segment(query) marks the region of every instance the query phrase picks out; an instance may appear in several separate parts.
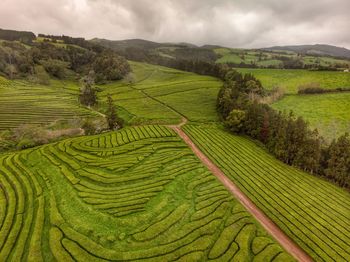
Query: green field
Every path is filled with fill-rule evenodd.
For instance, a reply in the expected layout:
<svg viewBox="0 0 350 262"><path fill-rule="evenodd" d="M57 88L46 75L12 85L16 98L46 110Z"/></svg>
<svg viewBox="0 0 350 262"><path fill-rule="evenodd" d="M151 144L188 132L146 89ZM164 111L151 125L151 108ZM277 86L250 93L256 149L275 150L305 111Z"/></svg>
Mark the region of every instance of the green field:
<svg viewBox="0 0 350 262"><path fill-rule="evenodd" d="M286 233L308 253L312 256L315 261L350 261L350 204L350 194L334 185L282 163L269 154L262 148L247 138L233 135L216 126L200 125L186 125L184 129L207 156L213 160L229 178L239 186L250 198L260 208Z"/></svg>
<svg viewBox="0 0 350 262"><path fill-rule="evenodd" d="M251 216L198 160L182 140L170 129L164 126L143 124L176 124L185 116L191 122L184 129L200 147L276 224L317 261L350 261L350 247L350 194L327 182L283 164L248 139L230 134L215 125L219 120L215 108L216 96L223 83L214 78L143 63L130 62L134 73L123 80L99 86L100 109L104 112L106 96L111 93L119 113L130 124L140 125L101 135L74 138L20 152L0 155L0 260L47 261L132 261L136 260L157 261L179 260L184 261L294 261L261 227ZM79 106L77 99L79 87L75 82L51 80L50 86L35 85L25 81L11 81L0 78L0 125L4 129L26 123L44 124L59 119L70 119L76 116L95 116L93 112ZM307 120L307 107L320 111L311 114L319 118L332 118L331 114L339 116L339 121L347 120L346 109L339 106L349 102L348 93L320 96L287 96L273 106L288 110L299 102L297 114L304 114ZM287 79L300 70L257 70L271 81L266 87L271 88L282 78L287 86L293 81ZM349 83L345 73L301 71L301 79L317 78L322 73L326 83ZM289 86L289 93L295 92L297 87Z"/></svg>
<svg viewBox="0 0 350 262"><path fill-rule="evenodd" d="M338 64L344 64L350 67L350 61L341 59L324 56L315 56L305 55L299 58L298 54L292 51L280 51L280 53L263 51L261 50L232 49L232 48L217 48L213 50L217 54L221 56L215 63L226 63L241 64L241 63L249 65L249 64L253 64L260 67L267 67L272 66L276 68L280 68L283 66L283 62L279 57L286 57L294 59L300 59L306 65L310 65L321 66L326 67Z"/></svg>
<svg viewBox="0 0 350 262"><path fill-rule="evenodd" d="M51 81L51 85L47 86L43 85L33 84L27 81L17 81L7 80L1 77L0 78L0 130L15 128L24 124L48 124L58 120L70 120L75 117L92 117L97 115L89 110L80 106L78 102L78 95L79 85L70 82L56 81Z"/></svg>
<svg viewBox="0 0 350 262"><path fill-rule="evenodd" d="M329 140L350 131L350 91L345 93L322 94L318 95L289 95L284 97L272 105L272 107L278 110L288 112L293 109L294 115L301 116L310 123L311 127L318 129L321 135L322 135Z"/></svg>
<svg viewBox="0 0 350 262"><path fill-rule="evenodd" d="M95 136L70 139L24 151L0 156L0 261L7 261L165 261L290 261L294 260L274 242L249 214L199 161L191 151L171 129L159 126L144 126L142 127L126 128L121 131ZM347 220L343 218L342 223L346 224Z"/></svg>
<svg viewBox="0 0 350 262"><path fill-rule="evenodd" d="M248 69L238 68L237 71L244 73L251 73L262 82L263 86L267 89L271 89L275 87L280 87L285 89L286 93L291 94L297 93L299 86L311 83L319 83L321 88L330 89L334 89L340 87L350 87L350 73L329 71L315 71L287 69Z"/></svg>
<svg viewBox="0 0 350 262"><path fill-rule="evenodd" d="M170 124L180 122L182 115L194 122L217 121L218 119L215 106L216 97L219 90L222 85L220 81L212 77L204 76L159 66L151 65L142 63L130 62L133 71L132 78L132 82L125 80L101 86L102 91L99 96L103 99L109 94L111 94L116 104L123 108L124 114L128 116L128 120L131 124L150 123L163 123Z"/></svg>

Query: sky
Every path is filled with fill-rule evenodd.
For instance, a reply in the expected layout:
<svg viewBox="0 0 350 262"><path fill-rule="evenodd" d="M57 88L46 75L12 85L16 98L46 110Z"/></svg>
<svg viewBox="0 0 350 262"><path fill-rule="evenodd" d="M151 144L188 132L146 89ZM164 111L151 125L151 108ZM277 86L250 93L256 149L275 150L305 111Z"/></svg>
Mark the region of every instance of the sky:
<svg viewBox="0 0 350 262"><path fill-rule="evenodd" d="M209 44L233 47L255 48L279 45L312 44L332 44L350 49L350 0L157 0L0 0L0 28L30 31L37 33L74 36L89 39L96 37L114 40L140 38L160 42L187 42L199 45Z"/></svg>

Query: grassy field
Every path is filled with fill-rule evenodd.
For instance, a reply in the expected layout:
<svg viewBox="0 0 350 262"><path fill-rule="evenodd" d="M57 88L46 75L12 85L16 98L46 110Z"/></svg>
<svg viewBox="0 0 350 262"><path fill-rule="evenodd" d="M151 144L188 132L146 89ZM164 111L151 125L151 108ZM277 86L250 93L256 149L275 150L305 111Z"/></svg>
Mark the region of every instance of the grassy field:
<svg viewBox="0 0 350 262"><path fill-rule="evenodd" d="M322 94L318 95L290 95L286 96L272 105L272 107L278 110L289 112L292 109L296 116L301 116L310 123L311 127L318 129L321 135L322 135L329 140L350 131L350 91L345 93Z"/></svg>
<svg viewBox="0 0 350 262"><path fill-rule="evenodd" d="M111 94L116 104L123 108L124 115L127 115L128 120L131 124L150 123L163 123L170 124L180 122L182 115L194 122L213 121L218 121L215 105L216 96L222 84L219 80L208 76L200 76L195 74L164 67L146 64L142 63L130 62L133 70L132 78L121 81L101 86L102 91L99 95L102 100L109 94Z"/></svg>
<svg viewBox="0 0 350 262"><path fill-rule="evenodd" d="M296 70L274 69L245 69L239 68L238 71L242 73L251 73L258 78L266 89L271 89L275 87L281 87L285 89L286 93L291 94L297 93L299 85L304 85L310 83L319 83L322 88L329 89L334 89L340 87L350 87L350 73L341 72L325 71L318 71Z"/></svg>
<svg viewBox="0 0 350 262"><path fill-rule="evenodd" d="M329 57L317 57L308 55L304 55L301 59L296 52L288 51L280 51L281 54L277 53L255 50L236 49L224 48L218 48L213 50L215 53L221 56L215 63L227 63L242 64L240 63L249 64L254 64L260 67L265 67L272 66L277 67L283 66L283 61L279 59L281 56L291 58L296 58L300 59L306 65L324 66L325 67L338 64L344 64L350 66L350 61L346 60Z"/></svg>
<svg viewBox="0 0 350 262"><path fill-rule="evenodd" d="M79 86L71 82L56 81L52 80L49 86L33 84L26 81L13 81L0 77L0 130L3 130L17 127L23 124L47 124L59 120L69 120L75 117L92 117L97 115L80 106L78 102L78 94Z"/></svg>
<svg viewBox="0 0 350 262"><path fill-rule="evenodd" d="M334 185L281 163L259 146L248 139L228 133L222 129L215 126L201 125L186 125L185 130L202 150L218 165L229 178L233 181L285 232L309 254L317 261L350 261L350 205L350 194Z"/></svg>
<svg viewBox="0 0 350 262"><path fill-rule="evenodd" d="M0 261L133 261L137 260L148 261L284 261L294 260L277 244L266 233L218 181L201 164L191 151L171 129L159 126L145 126L141 127L126 128L121 131L95 136L75 138L25 151L0 156Z"/></svg>

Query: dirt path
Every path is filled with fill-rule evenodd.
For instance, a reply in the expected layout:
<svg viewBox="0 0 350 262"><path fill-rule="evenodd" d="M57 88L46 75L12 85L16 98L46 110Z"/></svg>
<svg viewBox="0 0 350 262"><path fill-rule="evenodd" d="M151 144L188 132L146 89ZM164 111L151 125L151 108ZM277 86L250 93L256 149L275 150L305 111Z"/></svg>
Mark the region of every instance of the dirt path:
<svg viewBox="0 0 350 262"><path fill-rule="evenodd" d="M184 118L180 124L176 126L170 126L186 143L203 163L224 185L239 201L255 218L265 228L267 232L279 242L281 246L295 258L299 261L313 261L311 257L292 240L262 211L229 179L225 175L209 158L204 155L200 150L192 141L188 135L184 133L181 128L188 120Z"/></svg>

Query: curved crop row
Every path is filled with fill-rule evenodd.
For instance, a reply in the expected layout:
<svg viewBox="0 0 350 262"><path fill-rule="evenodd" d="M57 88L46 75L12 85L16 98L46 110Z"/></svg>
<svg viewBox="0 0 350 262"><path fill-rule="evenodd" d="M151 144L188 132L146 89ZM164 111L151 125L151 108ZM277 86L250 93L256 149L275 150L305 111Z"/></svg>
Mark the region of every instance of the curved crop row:
<svg viewBox="0 0 350 262"><path fill-rule="evenodd" d="M49 261L130 261L138 260L155 261L183 260L181 261L205 261L209 260L224 261L294 261L278 244L277 245L220 183L202 166L189 149L171 129L159 126L145 126L125 129L120 131L96 136L75 138L25 151L0 157L0 260Z"/></svg>

